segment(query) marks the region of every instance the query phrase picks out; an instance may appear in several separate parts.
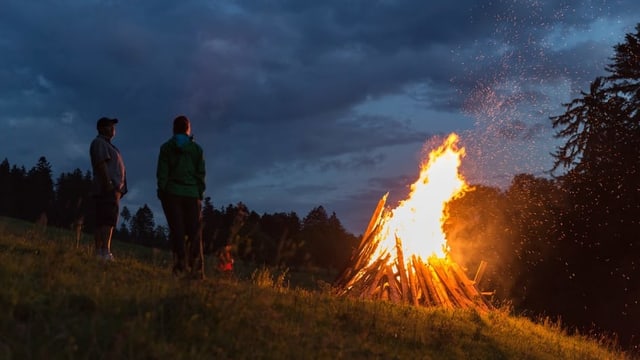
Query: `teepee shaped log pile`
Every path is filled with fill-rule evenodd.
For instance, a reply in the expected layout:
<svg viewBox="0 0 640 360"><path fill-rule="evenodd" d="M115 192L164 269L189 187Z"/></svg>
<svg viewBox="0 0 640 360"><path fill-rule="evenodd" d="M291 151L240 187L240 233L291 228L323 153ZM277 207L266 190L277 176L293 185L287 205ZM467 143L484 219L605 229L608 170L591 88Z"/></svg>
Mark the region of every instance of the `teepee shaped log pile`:
<svg viewBox="0 0 640 360"><path fill-rule="evenodd" d="M395 249L381 253L376 251L381 239L379 235L383 224L387 193L379 202L359 245L351 260L351 265L340 274L334 283L334 288L337 294L370 299L380 299L420 306L439 306L449 308L472 308L480 310L488 310L492 307L476 286L475 282L469 279L459 265L447 256L444 260L433 255L425 261L414 254L405 261L401 239L397 238Z"/></svg>

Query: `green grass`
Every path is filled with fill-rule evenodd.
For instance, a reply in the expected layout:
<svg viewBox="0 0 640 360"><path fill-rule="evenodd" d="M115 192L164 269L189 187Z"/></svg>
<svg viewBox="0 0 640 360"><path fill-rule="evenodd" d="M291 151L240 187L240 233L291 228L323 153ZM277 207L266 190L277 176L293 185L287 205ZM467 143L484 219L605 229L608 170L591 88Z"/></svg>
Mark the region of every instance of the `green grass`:
<svg viewBox="0 0 640 360"><path fill-rule="evenodd" d="M91 250L91 238L86 236L77 248L70 232L49 229L46 233L38 232L32 224L0 217L0 308L0 359L628 359L632 357L616 349L604 338L596 339L569 333L558 324L546 321L536 323L502 309L486 314L468 310L449 310L438 308L422 308L333 296L323 274L306 274L307 283L316 282L314 287L292 285L290 278L302 279L305 275L261 268L240 267L242 276L230 278L216 274L211 265L207 268L208 278L202 282L177 279L170 275L169 253L117 242L112 247L117 259L114 263L97 262Z"/></svg>

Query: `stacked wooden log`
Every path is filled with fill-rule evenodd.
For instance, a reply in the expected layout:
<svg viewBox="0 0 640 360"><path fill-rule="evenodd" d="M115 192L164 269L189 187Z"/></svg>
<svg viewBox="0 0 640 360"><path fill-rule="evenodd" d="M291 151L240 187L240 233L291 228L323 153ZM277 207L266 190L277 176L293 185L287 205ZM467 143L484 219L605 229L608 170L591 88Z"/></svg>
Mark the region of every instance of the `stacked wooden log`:
<svg viewBox="0 0 640 360"><path fill-rule="evenodd" d="M439 258L434 255L425 260L415 255L410 256L406 264L401 241L397 236L395 249L383 252L377 251L381 238L379 234L384 224L386 199L389 194L385 194L379 202L359 245L351 260L351 264L339 275L334 283L334 289L337 294L371 299L380 299L420 306L439 306L449 308L474 308L480 310L490 310L491 306L478 289L475 282L469 279L459 265L447 257Z"/></svg>

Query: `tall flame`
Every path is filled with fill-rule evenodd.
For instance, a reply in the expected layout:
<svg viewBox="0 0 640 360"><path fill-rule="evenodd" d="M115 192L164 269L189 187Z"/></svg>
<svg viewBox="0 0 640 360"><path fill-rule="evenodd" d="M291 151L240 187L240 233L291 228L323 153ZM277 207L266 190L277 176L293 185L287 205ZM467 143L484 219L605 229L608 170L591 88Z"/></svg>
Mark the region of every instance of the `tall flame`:
<svg viewBox="0 0 640 360"><path fill-rule="evenodd" d="M422 164L419 178L411 187L409 198L400 202L396 208L386 213L379 236L379 246L371 260L388 253L394 254L399 240L402 245L403 262L408 263L410 256L415 255L425 261L431 256L445 258L448 251L447 241L442 226L447 217L445 210L446 203L467 189L467 185L458 170L466 150L457 146L459 138L457 134L451 133L439 148L431 151L426 164ZM394 262L390 257L389 262Z"/></svg>

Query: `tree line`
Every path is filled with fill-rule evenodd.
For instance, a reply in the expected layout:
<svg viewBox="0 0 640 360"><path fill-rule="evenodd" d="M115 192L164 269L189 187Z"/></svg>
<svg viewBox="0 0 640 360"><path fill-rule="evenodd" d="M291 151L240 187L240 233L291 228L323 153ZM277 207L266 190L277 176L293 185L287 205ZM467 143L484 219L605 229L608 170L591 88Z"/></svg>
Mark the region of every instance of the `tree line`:
<svg viewBox="0 0 640 360"><path fill-rule="evenodd" d="M295 212L260 215L242 203L215 208L210 197L205 197L202 210L204 251L208 254L217 252L224 245L233 245L237 258L261 265L282 266L293 268L314 267L338 269L347 265L352 248L356 246L357 238L345 230L335 213L329 215L322 206L315 207L302 220ZM43 155L29 171L22 165L11 164L6 157L0 164L0 215L35 222L45 214L47 225L62 228L74 227L80 220L85 233L92 233L95 228L94 200L91 195L92 175L90 171L74 170L68 173L62 172L54 182L51 165ZM154 215L148 205L144 204L133 213L125 205L121 210L120 226L115 231L114 238L142 245L169 249L167 228L156 223Z"/></svg>
<svg viewBox="0 0 640 360"><path fill-rule="evenodd" d="M471 279L480 261L487 261L489 265L479 287L494 291L493 303L507 302L519 313L557 317L566 325L585 331L603 331L617 334L623 346L638 346L638 326L640 321L640 96L640 23L635 33L627 34L624 42L614 46L614 55L605 70L608 75L593 79L589 89L565 106L565 113L549 118L558 137L566 142L553 153L554 165L547 177L517 174L506 189L477 184L463 196L450 202L447 208L449 217L444 226L453 259L466 268ZM349 263L349 258L360 239L345 231L335 213L329 215L322 206L312 210L301 220L295 212L258 215L241 203L218 208L206 197L203 206L205 252L210 253L227 244L234 245L237 258L260 264L298 268L311 266L340 269ZM70 173L63 173L53 183L50 165L43 156L28 172L23 166L10 165L6 158L0 165L0 214L34 221L43 211L49 215L50 224L67 228L79 214L85 214L85 230L93 231L91 198L86 196L90 191L91 174L77 169ZM132 215L126 207L122 210L122 224L116 236L122 239L152 246L167 246L166 229L155 224L151 210L145 204Z"/></svg>

